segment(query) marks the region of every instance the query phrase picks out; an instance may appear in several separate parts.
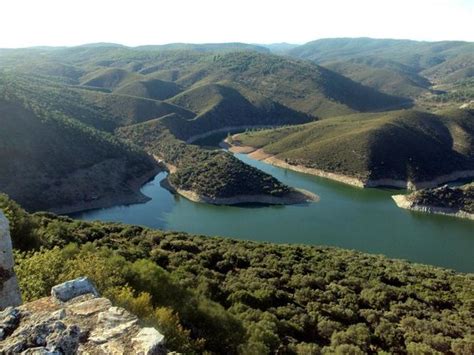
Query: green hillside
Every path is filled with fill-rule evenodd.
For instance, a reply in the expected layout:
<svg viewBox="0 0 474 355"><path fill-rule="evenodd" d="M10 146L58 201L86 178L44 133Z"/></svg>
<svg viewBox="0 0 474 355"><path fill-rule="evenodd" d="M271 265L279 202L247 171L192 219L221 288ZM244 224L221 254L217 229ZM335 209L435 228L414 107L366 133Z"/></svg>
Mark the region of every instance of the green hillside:
<svg viewBox="0 0 474 355"><path fill-rule="evenodd" d="M240 161L227 152L206 150L193 145L187 144L175 138L166 127L166 121L175 122L176 118L171 115L163 118L121 128L118 132L119 136L144 148L148 152L161 158L167 163L175 166L178 171L170 173L169 180L175 188L194 191L200 195L212 198L219 198L234 197L238 195L256 195L265 194L275 196L282 196L291 191L288 187L269 175Z"/></svg>
<svg viewBox="0 0 474 355"><path fill-rule="evenodd" d="M207 113L196 119L194 113L181 106L168 102L90 90L74 86L65 86L58 82L26 75L17 76L4 74L6 94L20 97L25 103L36 106L47 116L57 113L61 115L68 115L93 127L112 132L118 128L143 133L137 123L148 122L153 125L155 121L161 123L149 131L153 140L144 140L139 137L134 137L130 141L151 153L165 157L166 162L178 165L178 171L169 177L175 187L194 191L208 197L233 197L239 194L267 194L275 196L285 195L290 190L272 177L248 166L226 153L209 152L196 147L189 147L172 135L170 131L180 137L202 133L225 126L240 126L244 124L258 124L259 120L269 119L274 124L297 122L306 122L314 118L263 100L254 100L258 107L246 100L242 111L250 112L248 116L228 115L242 103L232 103L232 96L225 92L225 103L217 114ZM84 200L90 204L99 203L99 197L104 195L103 189L107 187L105 177L97 166L90 164L79 171L82 186L78 190L85 189L84 182L89 181L81 175L87 175L91 180L95 174L102 185L98 189L100 193L91 188L84 198L71 198L68 194L75 190L70 186L79 185L79 181L62 186L62 190L72 190L57 196L47 204L48 208L64 206ZM132 176L138 167L113 166L109 164L105 168L112 179L130 169ZM24 195L20 192L27 189L26 180L16 185L18 190L14 197L24 203ZM41 130L37 130L37 140L52 140L57 131L48 135ZM34 131L27 129L17 131L25 140L29 140ZM53 154L49 159L59 164L66 156L57 157ZM79 155L81 149L89 149L86 145L78 144L74 154ZM24 204L30 209L47 209L36 204ZM127 202L132 201L143 200L143 196L137 195L134 200L129 196ZM28 148L19 146L17 151L22 154ZM58 142L58 147L62 144L67 145L71 142L67 140ZM6 178L13 179L13 174L5 172ZM11 187L5 187L1 191L12 192ZM46 147L41 152L46 155L50 147ZM238 92L228 89L233 94L239 96ZM166 144L161 144L162 137L165 137ZM100 162L102 158L99 153L96 157ZM120 150L109 154L122 154ZM41 174L45 169L37 167ZM179 159L173 155L178 151ZM40 188L35 185L33 192ZM122 190L130 188L125 185ZM50 193L45 189L44 194Z"/></svg>
<svg viewBox="0 0 474 355"><path fill-rule="evenodd" d="M187 140L193 136L228 127L268 125L275 126L279 125L305 123L315 120L315 117L296 111L255 93L242 90L237 90L231 87L220 84L204 84L175 96L169 102L192 111L196 113L196 117L191 120L179 120L172 122L168 119L170 131L179 139Z"/></svg>
<svg viewBox="0 0 474 355"><path fill-rule="evenodd" d="M129 83L140 78L140 76L123 69L113 68L106 69L100 69L87 74L81 78L81 85L85 86L96 87L107 89L113 89L117 87L126 83Z"/></svg>
<svg viewBox="0 0 474 355"><path fill-rule="evenodd" d="M356 83L347 78L319 66L310 63L272 55L246 52L232 53L214 56L211 63L199 70L182 77L176 81L182 85L195 87L206 84L226 81L250 91L258 93L293 109L316 116L325 117L358 111L370 111L391 108L409 104L408 100L386 95Z"/></svg>
<svg viewBox="0 0 474 355"><path fill-rule="evenodd" d="M155 326L166 336L168 349L188 354L208 352L220 354L258 354L281 353L287 354L440 353L468 354L473 345L472 332L474 325L471 315L474 284L472 274L462 274L440 268L335 248L297 245L283 245L196 236L183 233L167 232L113 223L85 222L43 213L29 215L0 195L0 208L4 209L12 222L13 245L23 251L16 253L16 270L25 302L48 295L53 285L78 276L89 276L102 294L141 317L146 324ZM29 250L33 244L44 248L24 252L26 239Z"/></svg>
<svg viewBox="0 0 474 355"><path fill-rule="evenodd" d="M238 136L237 141L243 144L265 149L264 151L290 163L356 177L365 181L369 180L384 179L411 180L415 182L431 180L438 176L461 170L474 170L474 112L470 110L460 110L444 112L437 115L408 110L385 113L359 114L330 119L299 126L245 133Z"/></svg>
<svg viewBox="0 0 474 355"><path fill-rule="evenodd" d="M175 49L165 50L159 46L133 48L106 46L79 47L51 49L42 54L42 62L57 61L82 69L85 73L80 79L81 85L115 91L120 86L130 86L134 89L125 93L135 96L142 96L150 98L150 93L143 89L143 83L133 83L158 79L173 82L184 89L192 88L206 84L230 83L234 88L258 94L295 110L315 116L325 117L360 111L371 111L408 105L408 100L383 94L375 90L356 83L334 72L308 62L292 59L252 50L224 51L217 50L213 52L188 49ZM32 48L28 56L19 50L7 52L6 59L10 66L16 66L19 58L24 59L38 54Z"/></svg>
<svg viewBox="0 0 474 355"><path fill-rule="evenodd" d="M363 84L392 95L416 98L431 91L431 84L452 83L471 78L473 70L474 43L457 41L431 42L425 42L406 40L360 38L336 38L316 40L288 50L285 54L294 57L313 61Z"/></svg>
<svg viewBox="0 0 474 355"><path fill-rule="evenodd" d="M335 38L333 39L323 39L310 42L289 51L289 55L318 62L325 62L339 60L349 60L355 58L373 56L394 61L413 68L419 71L439 64L448 60L454 59L460 55L472 54L474 50L474 43L457 41L426 42L407 40L360 38Z"/></svg>
<svg viewBox="0 0 474 355"><path fill-rule="evenodd" d="M0 99L0 118L2 125L0 132L0 191L7 193L25 206L29 210L69 209L94 207L101 203L108 204L143 201L145 197L138 192L140 181L145 182L156 170L155 163L146 155L138 150L121 142L109 135L97 131L61 114L45 110L30 103L25 103L19 98L4 94Z"/></svg>

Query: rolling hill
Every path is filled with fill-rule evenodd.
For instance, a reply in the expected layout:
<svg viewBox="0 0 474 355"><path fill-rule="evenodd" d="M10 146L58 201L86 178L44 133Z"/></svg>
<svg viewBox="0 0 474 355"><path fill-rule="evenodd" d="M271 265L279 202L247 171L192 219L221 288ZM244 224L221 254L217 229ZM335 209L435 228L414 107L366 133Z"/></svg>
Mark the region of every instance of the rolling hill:
<svg viewBox="0 0 474 355"><path fill-rule="evenodd" d="M173 122L168 119L168 126L173 134L178 138L183 140L192 141L194 137L203 135L224 129L232 130L232 128L241 127L263 126L267 125L274 126L288 124L306 123L315 120L315 117L296 111L257 94L240 90L220 84L204 84L175 96L169 102L196 113L196 117L191 120L177 120ZM244 91L248 96L243 95Z"/></svg>
<svg viewBox="0 0 474 355"><path fill-rule="evenodd" d="M435 185L444 181L455 180L457 172L470 171L470 176L474 175L474 112L470 110L459 110L439 113L438 115L410 110L405 110L385 113L359 114L325 120L304 125L242 134L233 139L234 143L263 149L265 153L273 155L279 160L291 164L356 178L364 185L422 186L431 181ZM461 172L458 177L463 177Z"/></svg>
<svg viewBox="0 0 474 355"><path fill-rule="evenodd" d="M409 105L409 100L388 95L359 84L339 74L306 61L297 60L271 54L264 51L243 50L233 51L205 51L177 49L164 50L158 46L135 48L105 46L81 47L51 49L42 54L42 62L59 62L82 69L85 73L76 84L104 90L120 90L128 95L161 99L174 93L166 91L167 95L156 96L152 94L153 84L166 85L153 80L166 81L169 89L173 83L184 91L206 84L228 84L238 90L242 90L263 96L297 111L320 117L326 117L348 113L374 111ZM38 54L32 49L28 55L17 51L8 52L5 59L15 68L18 57L23 58ZM178 88L174 85L172 91Z"/></svg>
<svg viewBox="0 0 474 355"><path fill-rule="evenodd" d="M433 42L423 42L406 40L360 38L335 38L316 40L288 50L284 53L289 56L313 61L365 85L372 87L389 94L415 98L430 92L430 84L437 84L467 79L472 77L474 50L474 43L455 41Z"/></svg>

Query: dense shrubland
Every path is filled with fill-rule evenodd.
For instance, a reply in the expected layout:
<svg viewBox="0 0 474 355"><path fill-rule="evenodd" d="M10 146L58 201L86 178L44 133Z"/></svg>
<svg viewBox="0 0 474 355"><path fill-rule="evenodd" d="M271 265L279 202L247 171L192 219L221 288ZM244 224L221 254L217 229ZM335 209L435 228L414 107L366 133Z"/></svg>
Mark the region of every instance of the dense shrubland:
<svg viewBox="0 0 474 355"><path fill-rule="evenodd" d="M196 236L181 233L152 230L141 227L109 223L79 221L44 213L28 215L3 195L0 204L13 223L13 242L18 251L16 256L17 272L26 301L46 295L53 284L80 275L89 275L104 294L141 316L144 321L158 326L170 338L170 347L187 353L207 351L222 353L262 354L275 352L289 354L348 353L444 353L471 354L474 347L473 330L474 279L472 275L342 249L295 245L281 245Z"/></svg>
<svg viewBox="0 0 474 355"><path fill-rule="evenodd" d="M426 189L420 190L408 195L408 199L417 205L426 206L432 206L440 208L447 208L459 211L463 211L469 213L474 214L474 182L460 187L451 187L445 186L434 189Z"/></svg>
<svg viewBox="0 0 474 355"><path fill-rule="evenodd" d="M190 190L202 195L210 197L232 197L237 195L268 194L276 196L281 196L290 191L288 187L269 175L240 161L229 153L218 150L206 150L194 145L187 144L177 139L158 120L138 125L122 128L119 132L120 136L143 147L151 153L158 156L167 163L176 166L177 170L169 175L169 180L174 187L185 190Z"/></svg>

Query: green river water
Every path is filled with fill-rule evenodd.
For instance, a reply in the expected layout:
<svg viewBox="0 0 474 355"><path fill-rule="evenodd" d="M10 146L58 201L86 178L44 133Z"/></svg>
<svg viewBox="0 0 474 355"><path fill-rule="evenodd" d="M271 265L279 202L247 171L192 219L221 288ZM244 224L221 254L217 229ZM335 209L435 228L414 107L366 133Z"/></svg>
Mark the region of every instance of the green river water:
<svg viewBox="0 0 474 355"><path fill-rule="evenodd" d="M288 185L312 191L320 196L320 202L302 205L280 206L215 206L191 202L183 197L175 196L160 186L159 181L166 177L166 173L159 173L154 180L143 186L142 192L153 199L146 203L127 206L121 206L78 213L72 217L88 220L114 221L142 225L155 228L188 232L192 233L280 243L297 243L317 245L330 245L405 259L416 262L441 266L464 272L474 272L474 222L451 217L426 214L398 209L390 197L400 191L385 189L360 189L321 178L290 171L253 160L244 155L236 154L238 158L274 176Z"/></svg>

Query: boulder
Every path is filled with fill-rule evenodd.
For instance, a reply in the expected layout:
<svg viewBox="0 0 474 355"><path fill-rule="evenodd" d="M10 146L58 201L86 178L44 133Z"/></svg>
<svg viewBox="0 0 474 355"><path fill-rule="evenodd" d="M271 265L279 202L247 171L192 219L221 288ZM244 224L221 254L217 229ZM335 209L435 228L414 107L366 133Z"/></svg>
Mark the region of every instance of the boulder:
<svg viewBox="0 0 474 355"><path fill-rule="evenodd" d="M164 349L164 336L160 333L154 328L147 327L140 330L138 334L132 339L133 348L137 354L149 355L162 354L166 353Z"/></svg>
<svg viewBox="0 0 474 355"><path fill-rule="evenodd" d="M51 296L63 302L68 301L76 297L86 294L92 294L95 296L99 295L95 287L90 280L86 277L81 277L76 279L68 281L58 285L54 286L51 291Z"/></svg>
<svg viewBox="0 0 474 355"><path fill-rule="evenodd" d="M94 286L85 278L80 278L54 287L55 291L50 296L15 307L10 307L0 312L0 354L8 354L12 353L53 355L83 353L92 354L131 354L156 355L167 354L164 336L154 328L143 328L140 324L138 318L123 308L113 306L109 300L98 296Z"/></svg>

